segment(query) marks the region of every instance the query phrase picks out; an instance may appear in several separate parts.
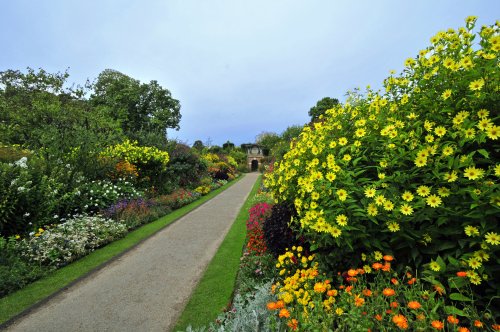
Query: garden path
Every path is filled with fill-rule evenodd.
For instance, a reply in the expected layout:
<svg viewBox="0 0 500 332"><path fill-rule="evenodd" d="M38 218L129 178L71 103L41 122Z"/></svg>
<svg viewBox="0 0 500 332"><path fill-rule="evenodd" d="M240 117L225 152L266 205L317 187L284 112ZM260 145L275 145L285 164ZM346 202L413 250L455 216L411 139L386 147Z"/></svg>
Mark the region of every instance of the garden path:
<svg viewBox="0 0 500 332"><path fill-rule="evenodd" d="M6 331L51 331L168 331L172 329L206 267L214 255L232 224L258 176L258 173L250 173L225 191L159 232L119 258L75 284L21 318L8 327Z"/></svg>

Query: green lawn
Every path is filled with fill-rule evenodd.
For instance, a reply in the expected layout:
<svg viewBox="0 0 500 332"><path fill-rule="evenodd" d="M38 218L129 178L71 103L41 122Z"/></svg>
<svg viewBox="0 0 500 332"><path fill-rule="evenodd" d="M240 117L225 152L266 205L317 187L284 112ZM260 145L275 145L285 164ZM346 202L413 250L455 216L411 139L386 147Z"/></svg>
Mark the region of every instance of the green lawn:
<svg viewBox="0 0 500 332"><path fill-rule="evenodd" d="M145 225L127 234L124 238L111 243L70 264L60 269L16 292L0 299L0 325L37 303L43 300L96 269L103 266L110 260L125 252L194 209L217 195L234 184L244 176L242 176L237 179L212 192L196 201L177 210L155 221Z"/></svg>
<svg viewBox="0 0 500 332"><path fill-rule="evenodd" d="M228 304L232 296L246 235L246 222L249 216L248 212L251 206L251 200L258 190L261 182L261 177L259 177L236 219L213 259L209 264L202 278L193 293L181 316L177 322L173 331L185 331L188 326L199 327L214 321L217 316Z"/></svg>

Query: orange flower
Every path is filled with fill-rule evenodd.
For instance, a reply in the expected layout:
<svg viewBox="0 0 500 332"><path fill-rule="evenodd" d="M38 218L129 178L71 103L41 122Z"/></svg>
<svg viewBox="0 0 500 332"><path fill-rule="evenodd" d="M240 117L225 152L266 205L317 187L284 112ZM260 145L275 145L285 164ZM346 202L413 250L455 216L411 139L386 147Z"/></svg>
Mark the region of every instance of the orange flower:
<svg viewBox="0 0 500 332"><path fill-rule="evenodd" d="M470 332L470 330L466 327L459 327L458 330L458 332Z"/></svg>
<svg viewBox="0 0 500 332"><path fill-rule="evenodd" d="M275 310L277 309L276 304L275 302L271 302L267 303L267 309L270 310Z"/></svg>
<svg viewBox="0 0 500 332"><path fill-rule="evenodd" d="M394 260L394 257L390 255L384 255L383 258L385 261L389 262Z"/></svg>
<svg viewBox="0 0 500 332"><path fill-rule="evenodd" d="M372 291L368 289L364 289L362 292L364 296L370 297L372 295Z"/></svg>
<svg viewBox="0 0 500 332"><path fill-rule="evenodd" d="M386 272L389 272L391 267L391 264L386 262L382 267L382 270Z"/></svg>
<svg viewBox="0 0 500 332"><path fill-rule="evenodd" d="M459 271L455 274L459 277L467 277L467 272L463 271Z"/></svg>
<svg viewBox="0 0 500 332"><path fill-rule="evenodd" d="M391 281L392 284L397 285L399 284L399 282L396 278L392 278Z"/></svg>
<svg viewBox="0 0 500 332"><path fill-rule="evenodd" d="M425 320L425 315L424 314L420 314L416 316L417 320Z"/></svg>
<svg viewBox="0 0 500 332"><path fill-rule="evenodd" d="M333 289L334 290L328 290L327 293L328 296L337 296L338 293L337 290Z"/></svg>
<svg viewBox="0 0 500 332"><path fill-rule="evenodd" d="M364 269L360 268L359 267L356 271L357 273L362 275L363 274L365 273Z"/></svg>
<svg viewBox="0 0 500 332"><path fill-rule="evenodd" d="M492 326L493 330L498 331L500 331L500 324L493 324Z"/></svg>
<svg viewBox="0 0 500 332"><path fill-rule="evenodd" d="M434 288L436 292L440 295L443 295L444 291L444 289L440 286L438 285L434 285Z"/></svg>
<svg viewBox="0 0 500 332"><path fill-rule="evenodd" d="M390 307L392 308L396 308L400 305L395 301L394 301L390 303Z"/></svg>
<svg viewBox="0 0 500 332"><path fill-rule="evenodd" d="M385 288L382 293L384 294L382 295L389 297L389 296L393 296L395 295L395 291L393 289L389 288Z"/></svg>
<svg viewBox="0 0 500 332"><path fill-rule="evenodd" d="M392 310L391 309L387 309L386 312L386 314L391 314L392 312Z"/></svg>
<svg viewBox="0 0 500 332"><path fill-rule="evenodd" d="M290 312L285 308L284 308L280 310L279 315L280 318L289 318L290 316Z"/></svg>
<svg viewBox="0 0 500 332"><path fill-rule="evenodd" d="M407 283L410 285L412 285L416 282L416 278L411 278Z"/></svg>
<svg viewBox="0 0 500 332"><path fill-rule="evenodd" d="M408 327L408 325L406 317L400 314L393 316L392 320L399 328L403 329L407 329Z"/></svg>
<svg viewBox="0 0 500 332"><path fill-rule="evenodd" d="M375 315L374 317L377 321L381 321L382 320L382 316L379 314Z"/></svg>
<svg viewBox="0 0 500 332"><path fill-rule="evenodd" d="M349 283L353 283L357 282L357 278L353 277L347 277L346 279Z"/></svg>
<svg viewBox="0 0 500 332"><path fill-rule="evenodd" d="M484 325L481 321L477 320L474 321L474 326L477 327L483 327Z"/></svg>
<svg viewBox="0 0 500 332"><path fill-rule="evenodd" d="M458 319L455 317L451 315L450 314L447 318L447 321L451 324L455 325L459 323L459 319Z"/></svg>
<svg viewBox="0 0 500 332"><path fill-rule="evenodd" d="M408 302L408 307L411 309L417 309L421 308L421 304L417 301L412 301Z"/></svg>
<svg viewBox="0 0 500 332"><path fill-rule="evenodd" d="M444 329L444 323L438 320L435 320L431 322L431 326L435 329L440 330Z"/></svg>
<svg viewBox="0 0 500 332"><path fill-rule="evenodd" d="M384 266L380 263L376 262L377 263L373 263L372 266L373 269L378 270L382 268Z"/></svg>
<svg viewBox="0 0 500 332"><path fill-rule="evenodd" d="M354 302L355 306L360 307L364 305L365 301L363 298L356 296Z"/></svg>
<svg viewBox="0 0 500 332"><path fill-rule="evenodd" d="M293 330L297 330L298 326L298 321L295 319L290 319L292 320L288 321L287 325Z"/></svg>
<svg viewBox="0 0 500 332"><path fill-rule="evenodd" d="M276 309L280 309L284 308L284 301L282 300L280 300L276 302Z"/></svg>
<svg viewBox="0 0 500 332"><path fill-rule="evenodd" d="M322 293L326 291L326 284L322 283L323 282L319 282L314 285L314 291L318 293Z"/></svg>
<svg viewBox="0 0 500 332"><path fill-rule="evenodd" d="M348 270L347 274L351 277L353 277L357 275L358 274L356 270L352 269L351 269L349 270Z"/></svg>
<svg viewBox="0 0 500 332"><path fill-rule="evenodd" d="M353 287L352 284L351 286L347 286L345 289L346 292L349 293L350 293Z"/></svg>

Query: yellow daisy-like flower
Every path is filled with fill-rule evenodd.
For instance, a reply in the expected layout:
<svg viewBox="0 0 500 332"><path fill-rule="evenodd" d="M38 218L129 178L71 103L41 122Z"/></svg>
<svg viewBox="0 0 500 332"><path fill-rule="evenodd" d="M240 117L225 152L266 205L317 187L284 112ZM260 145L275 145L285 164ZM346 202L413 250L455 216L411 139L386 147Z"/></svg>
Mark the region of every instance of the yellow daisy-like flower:
<svg viewBox="0 0 500 332"><path fill-rule="evenodd" d="M389 230L389 231L394 232L396 232L400 230L400 226L399 223L395 222L389 222L388 224L387 222L387 226Z"/></svg>
<svg viewBox="0 0 500 332"><path fill-rule="evenodd" d="M473 91L478 91L482 89L485 83L484 79L481 78L481 79L476 80L471 82L469 85L469 89Z"/></svg>
<svg viewBox="0 0 500 332"><path fill-rule="evenodd" d="M458 175L456 171L452 171L449 173L445 173L443 177L445 181L449 182L453 182L457 180L458 179Z"/></svg>
<svg viewBox="0 0 500 332"><path fill-rule="evenodd" d="M475 285L480 285L482 280L481 278L478 274L474 274L469 277L470 282Z"/></svg>
<svg viewBox="0 0 500 332"><path fill-rule="evenodd" d="M464 170L464 177L468 178L470 180L475 180L481 178L484 174L484 170L470 166L472 167L469 167Z"/></svg>
<svg viewBox="0 0 500 332"><path fill-rule="evenodd" d="M378 178L382 180L386 177L385 173L378 173Z"/></svg>
<svg viewBox="0 0 500 332"><path fill-rule="evenodd" d="M431 192L429 187L424 185L417 187L417 194L422 197L427 197L430 193Z"/></svg>
<svg viewBox="0 0 500 332"><path fill-rule="evenodd" d="M369 204L367 208L367 212L369 216L376 216L378 214L378 210L375 204L371 203L372 204Z"/></svg>
<svg viewBox="0 0 500 332"><path fill-rule="evenodd" d="M373 188L368 188L366 189L365 189L364 193L366 197L371 198L375 196L376 192L377 191Z"/></svg>
<svg viewBox="0 0 500 332"><path fill-rule="evenodd" d="M366 130L362 128L360 128L355 131L355 136L358 137L364 137L366 134Z"/></svg>
<svg viewBox="0 0 500 332"><path fill-rule="evenodd" d="M483 118L478 122L477 126L480 130L484 131L493 125L491 122L491 120L487 118Z"/></svg>
<svg viewBox="0 0 500 332"><path fill-rule="evenodd" d="M342 231L336 227L331 227L330 232L330 233L334 238L338 238L342 233Z"/></svg>
<svg viewBox="0 0 500 332"><path fill-rule="evenodd" d="M330 181L331 182L335 180L336 178L336 174L331 172L330 172L326 174L326 179Z"/></svg>
<svg viewBox="0 0 500 332"><path fill-rule="evenodd" d="M347 193L346 190L342 189L340 189L336 191L336 193L339 198L339 200L344 201L345 201L347 197Z"/></svg>
<svg viewBox="0 0 500 332"><path fill-rule="evenodd" d="M387 211L392 211L394 208L394 204L389 200L385 200L385 202L383 204L383 208Z"/></svg>
<svg viewBox="0 0 500 332"><path fill-rule="evenodd" d="M338 143L343 146L345 146L347 143L348 142L347 138L343 137L342 137L338 139Z"/></svg>
<svg viewBox="0 0 500 332"><path fill-rule="evenodd" d="M478 117L482 119L488 117L489 113L489 111L485 109L482 109L477 112Z"/></svg>
<svg viewBox="0 0 500 332"><path fill-rule="evenodd" d="M412 207L407 204L403 204L400 208L400 212L405 215L409 215L413 214L413 210L414 211Z"/></svg>
<svg viewBox="0 0 500 332"><path fill-rule="evenodd" d="M474 226L469 225L464 228L464 230L465 234L470 237L477 236L480 234L478 228Z"/></svg>
<svg viewBox="0 0 500 332"><path fill-rule="evenodd" d="M427 163L427 159L426 157L422 157L420 156L416 158L414 162L417 167L422 167L426 165Z"/></svg>
<svg viewBox="0 0 500 332"><path fill-rule="evenodd" d="M444 147L442 152L443 154L443 156L449 156L453 154L454 150L451 146L447 146L445 147Z"/></svg>
<svg viewBox="0 0 500 332"><path fill-rule="evenodd" d="M405 191L402 195L403 196L401 196L403 200L409 202L413 200L414 199L414 195L410 192L409 191Z"/></svg>
<svg viewBox="0 0 500 332"><path fill-rule="evenodd" d="M383 258L383 254L379 251L375 251L374 254L375 261L376 260L381 260Z"/></svg>
<svg viewBox="0 0 500 332"><path fill-rule="evenodd" d="M500 243L500 236L498 233L492 232L488 232L485 236L485 240L488 244L493 245L499 245Z"/></svg>
<svg viewBox="0 0 500 332"><path fill-rule="evenodd" d="M428 205L434 208L439 206L442 202L441 198L439 196L435 195L431 195L425 199L427 204Z"/></svg>
<svg viewBox="0 0 500 332"><path fill-rule="evenodd" d="M495 176L500 177L500 164L497 164L494 168Z"/></svg>
<svg viewBox="0 0 500 332"><path fill-rule="evenodd" d="M319 193L315 192L314 191L311 195L311 198L314 200L318 200L320 196Z"/></svg>
<svg viewBox="0 0 500 332"><path fill-rule="evenodd" d="M352 158L349 154L345 154L343 157L343 160L346 161L350 161Z"/></svg>
<svg viewBox="0 0 500 332"><path fill-rule="evenodd" d="M431 261L430 266L429 264L430 269L436 272L440 271L441 270L441 266L435 261Z"/></svg>
<svg viewBox="0 0 500 332"><path fill-rule="evenodd" d="M346 217L344 214L342 214L336 217L336 219L337 224L339 224L341 226L346 226L348 221L347 215Z"/></svg>
<svg viewBox="0 0 500 332"><path fill-rule="evenodd" d="M383 205L384 201L385 203L386 198L382 195L379 195L375 197L375 204L379 206Z"/></svg>
<svg viewBox="0 0 500 332"><path fill-rule="evenodd" d="M480 260L475 257L472 257L468 259L468 265L473 269L477 269L482 266L482 264Z"/></svg>
<svg viewBox="0 0 500 332"><path fill-rule="evenodd" d="M441 96L443 100L447 100L450 96L451 98L452 90L450 89L448 89L444 91Z"/></svg>
<svg viewBox="0 0 500 332"><path fill-rule="evenodd" d="M500 135L500 127L492 125L486 129L487 137L493 140L497 140Z"/></svg>
<svg viewBox="0 0 500 332"><path fill-rule="evenodd" d="M444 187L440 187L438 190L438 195L442 197L448 197L450 194L450 190L448 188Z"/></svg>

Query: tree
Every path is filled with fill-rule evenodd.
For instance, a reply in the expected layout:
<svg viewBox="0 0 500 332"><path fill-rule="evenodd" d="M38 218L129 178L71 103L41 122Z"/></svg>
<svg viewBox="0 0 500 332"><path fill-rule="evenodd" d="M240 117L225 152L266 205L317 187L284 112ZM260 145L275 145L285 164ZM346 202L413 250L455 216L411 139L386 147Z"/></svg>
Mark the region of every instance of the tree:
<svg viewBox="0 0 500 332"><path fill-rule="evenodd" d="M264 151L264 155L268 155L275 145L279 143L280 139L279 135L273 132L263 132L256 136L256 142L257 144L262 146Z"/></svg>
<svg viewBox="0 0 500 332"><path fill-rule="evenodd" d="M202 151L204 149L204 145L201 140L196 140L193 145L192 148L197 149L195 150Z"/></svg>
<svg viewBox="0 0 500 332"><path fill-rule="evenodd" d="M309 113L308 113L311 118L311 121L316 121L319 117L319 116L324 114L327 110L332 108L339 103L338 99L335 98L325 97L324 98L318 101L315 106L310 109Z"/></svg>
<svg viewBox="0 0 500 332"><path fill-rule="evenodd" d="M105 109L112 117L119 122L124 132L130 139L139 141L142 145L166 146L166 129L170 128L178 130L181 116L180 111L180 102L172 97L170 91L162 87L154 79L147 84L141 82L115 70L105 69L98 77L93 87L94 91L90 99L94 107Z"/></svg>
<svg viewBox="0 0 500 332"><path fill-rule="evenodd" d="M227 142L223 144L222 148L225 150L230 150L234 149L235 146L234 143L233 143L228 140Z"/></svg>

